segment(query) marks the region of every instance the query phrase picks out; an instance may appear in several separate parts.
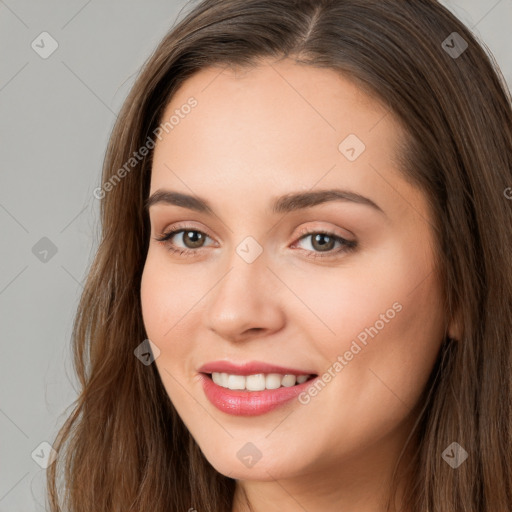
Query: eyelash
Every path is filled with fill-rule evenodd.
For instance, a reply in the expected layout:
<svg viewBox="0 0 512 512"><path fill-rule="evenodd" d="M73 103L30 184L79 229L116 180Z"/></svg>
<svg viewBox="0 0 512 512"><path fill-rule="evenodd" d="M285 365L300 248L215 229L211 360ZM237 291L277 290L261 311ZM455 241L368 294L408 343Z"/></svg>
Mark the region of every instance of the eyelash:
<svg viewBox="0 0 512 512"><path fill-rule="evenodd" d="M323 230L311 230L305 229L300 232L297 241L299 241L308 236L316 234L320 234L332 238L337 242L341 243L341 247L336 250L334 249L324 254L320 252L311 251L306 249L301 249L307 251L306 257L314 259L321 258L328 258L343 253L354 251L357 246L357 242L348 240L334 234L334 233ZM176 226L173 230L163 233L161 236L153 238L157 241L163 243L170 252L178 255L193 256L189 253L194 253L203 248L193 249L175 248L169 241L174 235L186 231L200 233L206 237L210 238L207 234L191 226Z"/></svg>

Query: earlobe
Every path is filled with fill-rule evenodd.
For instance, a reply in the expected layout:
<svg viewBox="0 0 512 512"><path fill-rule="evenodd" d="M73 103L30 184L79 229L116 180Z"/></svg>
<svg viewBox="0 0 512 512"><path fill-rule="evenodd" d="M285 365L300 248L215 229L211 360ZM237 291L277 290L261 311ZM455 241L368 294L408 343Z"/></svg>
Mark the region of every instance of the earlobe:
<svg viewBox="0 0 512 512"><path fill-rule="evenodd" d="M447 336L451 339L459 341L462 339L462 322L460 312L457 312L453 317L448 326L447 332Z"/></svg>

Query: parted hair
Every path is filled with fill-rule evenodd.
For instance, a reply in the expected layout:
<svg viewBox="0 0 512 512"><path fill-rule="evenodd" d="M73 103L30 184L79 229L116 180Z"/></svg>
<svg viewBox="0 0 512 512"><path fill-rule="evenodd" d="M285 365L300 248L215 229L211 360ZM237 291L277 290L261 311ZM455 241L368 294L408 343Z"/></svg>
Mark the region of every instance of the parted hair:
<svg viewBox="0 0 512 512"><path fill-rule="evenodd" d="M512 137L511 95L488 49L452 14L435 0L205 0L193 5L174 25L142 67L113 127L103 165L102 183L107 183L154 133L162 119L164 109L182 83L199 70L211 66L253 67L261 58L290 58L301 64L338 71L384 104L405 128L407 139L401 150L400 173L424 193L432 213L437 268L443 284L443 304L448 318L458 317L463 330L460 339L445 338L424 393L414 429L417 442L412 457L398 462L411 468L402 508L408 512L504 512L512 510ZM143 204L149 193L152 154L152 149L100 199L101 236L75 316L72 337L73 363L80 386L78 396L52 444L59 456L47 469L47 497L50 512L183 512L193 508L199 512L231 512L236 481L217 472L208 462L170 402L155 365L142 365L133 351L146 337L141 311L140 283L149 241L149 220ZM442 459L441 454L455 440L469 453L467 460L455 470Z"/></svg>

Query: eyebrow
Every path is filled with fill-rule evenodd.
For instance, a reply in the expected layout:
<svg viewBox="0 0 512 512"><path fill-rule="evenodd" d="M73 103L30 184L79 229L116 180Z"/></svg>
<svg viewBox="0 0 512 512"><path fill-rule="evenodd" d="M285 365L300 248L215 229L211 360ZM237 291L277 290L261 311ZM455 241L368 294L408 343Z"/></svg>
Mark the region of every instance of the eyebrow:
<svg viewBox="0 0 512 512"><path fill-rule="evenodd" d="M354 192L338 189L330 189L328 190L313 191L290 193L276 198L272 204L272 213L277 214L287 213L312 207L329 202L334 201L350 202L368 206L385 215L385 213L375 202L368 198ZM144 208L147 212L151 206L161 203L178 206L203 213L214 212L207 200L199 197L164 189L159 189L144 201Z"/></svg>

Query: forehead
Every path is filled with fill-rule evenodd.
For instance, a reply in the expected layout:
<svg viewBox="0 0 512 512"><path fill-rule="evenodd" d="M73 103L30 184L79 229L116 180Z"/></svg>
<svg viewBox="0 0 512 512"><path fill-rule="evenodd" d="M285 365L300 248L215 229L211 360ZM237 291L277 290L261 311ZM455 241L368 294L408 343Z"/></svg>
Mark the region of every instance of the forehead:
<svg viewBox="0 0 512 512"><path fill-rule="evenodd" d="M180 111L193 96L198 103L186 122L181 122L171 130L174 138L188 134L187 126L200 136L208 131L209 137L198 137L200 143L222 138L222 134L211 130L220 126L231 135L233 143L250 136L253 140L266 141L266 148L292 141L324 138L326 145L337 147L336 141L349 132L369 139L369 133L389 111L375 98L371 97L350 80L332 69L320 68L298 64L289 59L275 62L267 59L249 68L208 68L201 70L184 82L168 104L163 116L163 121L170 119L173 114ZM396 124L393 119L389 119L387 125Z"/></svg>
<svg viewBox="0 0 512 512"><path fill-rule="evenodd" d="M334 70L301 65L287 59L282 61L263 61L254 67L241 69L215 67L201 70L184 82L165 109L161 122L173 121L157 142L153 162L151 191L172 186L188 193L215 189L219 191L236 188L241 195L254 194L266 187L268 193L274 187L286 192L290 189L311 189L317 182L322 187L347 185L370 191L384 184L375 169L398 176L394 158L403 133L399 124L381 103L367 94L353 82ZM192 98L196 106L188 108Z"/></svg>

